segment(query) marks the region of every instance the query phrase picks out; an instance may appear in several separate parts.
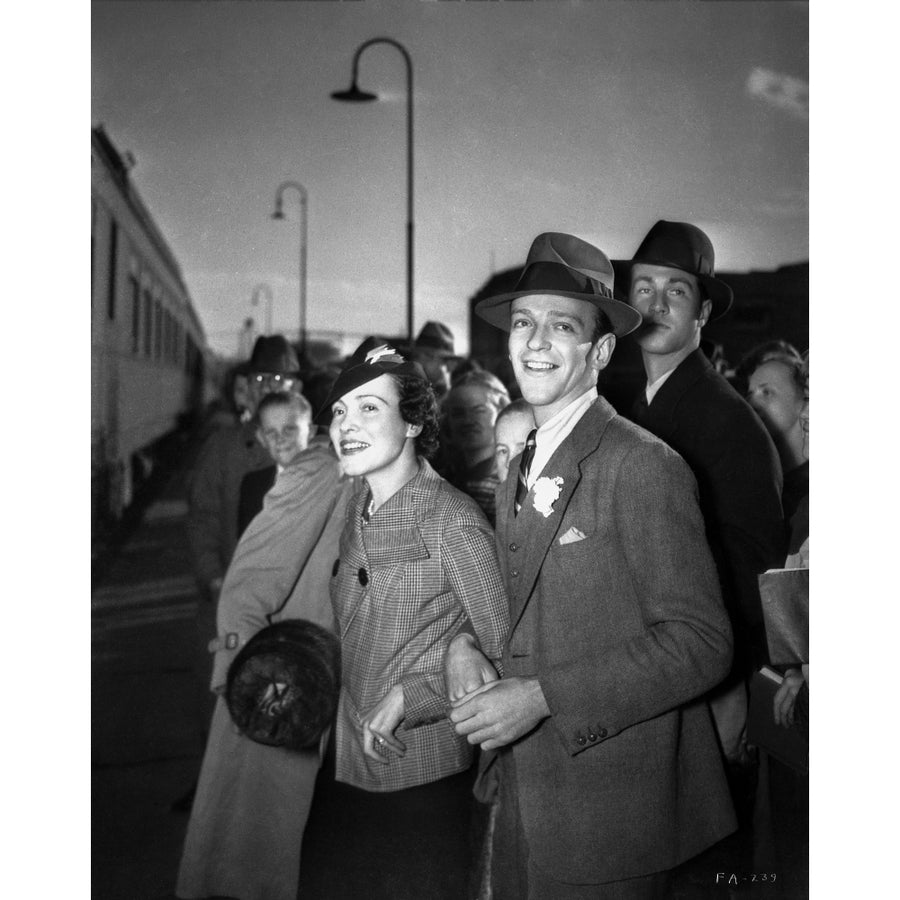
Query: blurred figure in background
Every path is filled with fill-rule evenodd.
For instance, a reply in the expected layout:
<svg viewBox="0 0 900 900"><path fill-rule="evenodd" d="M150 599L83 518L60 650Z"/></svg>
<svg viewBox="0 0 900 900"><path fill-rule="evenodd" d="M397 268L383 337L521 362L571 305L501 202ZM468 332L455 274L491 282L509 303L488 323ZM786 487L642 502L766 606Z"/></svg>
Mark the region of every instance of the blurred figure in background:
<svg viewBox="0 0 900 900"><path fill-rule="evenodd" d="M440 403L451 387L452 366L456 360L453 334L444 323L436 321L428 321L422 328L409 353L411 360L419 363L424 370L439 402Z"/></svg>
<svg viewBox="0 0 900 900"><path fill-rule="evenodd" d="M784 483L782 498L785 516L790 521L802 499L808 495L809 468L807 434L802 424L808 408L808 391L807 366L798 351L786 342L779 340L764 343L750 351L739 365L739 378L746 383L746 396L751 406L756 410L773 439L778 451L784 473Z"/></svg>
<svg viewBox="0 0 900 900"><path fill-rule="evenodd" d="M263 498L275 482L277 474L283 471L308 445L311 431L312 409L308 401L301 393L281 391L269 394L262 398L257 409L257 438L267 450L273 462L271 466L247 473L241 481L239 492L238 521L238 535L242 534L251 521L263 507Z"/></svg>
<svg viewBox="0 0 900 900"><path fill-rule="evenodd" d="M301 841L324 746L296 749L259 744L240 733L232 720L223 695L231 663L249 640L269 623L305 619L332 631L335 625L328 591L352 484L341 476L337 459L326 437L314 438L309 447L295 454L288 444L298 445L292 433L281 439L275 453L280 472L259 513L243 533L227 572L217 606L217 633L208 650L213 675L207 686L215 707L179 870L176 896L183 898L229 897L244 900L295 900L297 889ZM308 404L294 395L280 393L264 397L259 406L263 422L271 421L267 413L299 410L308 430Z"/></svg>
<svg viewBox="0 0 900 900"><path fill-rule="evenodd" d="M497 474L501 483L507 479L510 461L523 451L529 433L536 427L532 407L522 398L513 401L500 411L495 422L495 455Z"/></svg>
<svg viewBox="0 0 900 900"><path fill-rule="evenodd" d="M253 420L214 430L203 445L188 484L187 540L199 596L196 620L196 639L195 667L200 698L201 735L205 736L214 700L208 691L210 665L207 645L215 633L215 605L238 538L238 511L241 482L246 473L271 466L271 458L257 436ZM297 355L282 335L257 338L247 369L247 405L252 417L261 399L272 391L301 389ZM191 790L172 807L177 811L189 810L193 795Z"/></svg>
<svg viewBox="0 0 900 900"><path fill-rule="evenodd" d="M446 480L476 500L493 527L495 520L495 489L499 483L495 453L494 426L498 415L510 402L509 394L501 381L487 370L471 371L457 381L447 395L442 406L442 416L446 426L443 459Z"/></svg>

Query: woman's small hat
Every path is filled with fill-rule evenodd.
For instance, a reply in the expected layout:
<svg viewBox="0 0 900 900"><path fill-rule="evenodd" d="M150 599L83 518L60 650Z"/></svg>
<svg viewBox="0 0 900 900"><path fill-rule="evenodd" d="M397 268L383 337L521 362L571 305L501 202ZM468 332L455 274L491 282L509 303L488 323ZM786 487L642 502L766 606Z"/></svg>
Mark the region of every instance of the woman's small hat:
<svg viewBox="0 0 900 900"><path fill-rule="evenodd" d="M727 312L733 300L733 293L730 286L715 277L714 266L715 258L713 246L708 236L698 227L688 223L658 220L644 238L631 260L616 260L612 261L619 295L627 300L630 290L631 270L635 262L677 269L694 276L703 287L712 303L711 319L719 318Z"/></svg>
<svg viewBox="0 0 900 900"><path fill-rule="evenodd" d="M524 267L517 283L511 292L483 299L476 304L475 311L482 319L499 328L509 331L512 300L529 295L554 295L587 301L605 313L611 322L613 333L620 337L636 329L641 323L641 315L628 304L614 298L614 272L611 262L604 253L592 245L572 235L562 233L551 232L538 235L533 241Z"/></svg>
<svg viewBox="0 0 900 900"><path fill-rule="evenodd" d="M347 362L336 380L315 418L316 424L325 425L330 424L332 404L350 391L384 374L401 375L412 375L428 381L424 371L419 364L405 359L392 347L385 343L372 347L371 341L367 339L357 349Z"/></svg>

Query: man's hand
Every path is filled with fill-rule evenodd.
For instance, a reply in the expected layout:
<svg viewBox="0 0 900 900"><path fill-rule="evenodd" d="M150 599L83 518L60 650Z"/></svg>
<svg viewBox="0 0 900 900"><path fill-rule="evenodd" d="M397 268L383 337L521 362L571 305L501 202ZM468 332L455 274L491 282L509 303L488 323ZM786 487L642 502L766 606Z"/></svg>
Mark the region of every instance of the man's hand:
<svg viewBox="0 0 900 900"><path fill-rule="evenodd" d="M774 717L776 724L786 728L792 726L794 721L794 709L798 693L804 681L803 673L796 669L788 669L784 675L784 679L775 695L773 703L774 711Z"/></svg>
<svg viewBox="0 0 900 900"><path fill-rule="evenodd" d="M467 736L469 744L479 744L483 750L494 749L511 743L530 731L541 721L551 714L537 678L509 678L486 684L475 692L452 704L450 717L458 734Z"/></svg>
<svg viewBox="0 0 900 900"><path fill-rule="evenodd" d="M380 702L361 718L363 733L363 748L365 755L383 764L389 763L384 752L388 751L399 757L404 757L407 747L395 737L393 733L404 717L404 698L402 684L393 687Z"/></svg>
<svg viewBox="0 0 900 900"><path fill-rule="evenodd" d="M447 695L451 702L459 700L486 684L498 680L499 676L488 658L478 648L472 634L464 633L458 635L451 641L445 657L444 670Z"/></svg>

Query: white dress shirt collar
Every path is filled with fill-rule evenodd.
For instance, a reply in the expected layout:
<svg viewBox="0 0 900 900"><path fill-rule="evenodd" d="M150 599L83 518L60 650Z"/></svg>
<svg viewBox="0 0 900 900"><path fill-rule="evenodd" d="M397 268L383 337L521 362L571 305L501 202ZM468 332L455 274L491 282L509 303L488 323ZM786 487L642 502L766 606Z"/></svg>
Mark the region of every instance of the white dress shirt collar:
<svg viewBox="0 0 900 900"><path fill-rule="evenodd" d="M580 419L597 398L598 394L596 387L591 387L541 426L536 433L536 447L527 482L530 490L553 454L571 432Z"/></svg>

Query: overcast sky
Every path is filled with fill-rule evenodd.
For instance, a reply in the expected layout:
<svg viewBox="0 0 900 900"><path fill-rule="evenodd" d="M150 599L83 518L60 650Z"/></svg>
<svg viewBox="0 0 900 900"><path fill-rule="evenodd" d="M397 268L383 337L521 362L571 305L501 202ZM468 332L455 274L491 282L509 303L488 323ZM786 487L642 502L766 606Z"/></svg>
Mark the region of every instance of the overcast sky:
<svg viewBox="0 0 900 900"><path fill-rule="evenodd" d="M92 4L92 125L103 124L116 147L135 155L134 182L170 244L214 348L234 353L239 324L251 313L261 325L264 311L249 306L254 285L266 283L273 289L275 330L297 330L300 227L298 194L285 194L286 221L271 220L276 188L286 179L302 182L309 194L308 328L401 334L405 330L406 264L406 79L402 55L387 44L370 47L361 57L359 85L382 95L382 103L338 104L328 95L349 85L353 52L366 39L384 35L400 41L413 57L415 114L415 329L435 317L451 325L464 352L468 344L466 301L494 271L521 264L536 233L567 230L595 243L611 257L631 255L648 227L659 218L691 220L714 239L719 269L767 268L808 259L808 4L790 2L427 2L420 0L338 2L270 2L105 2Z"/></svg>

